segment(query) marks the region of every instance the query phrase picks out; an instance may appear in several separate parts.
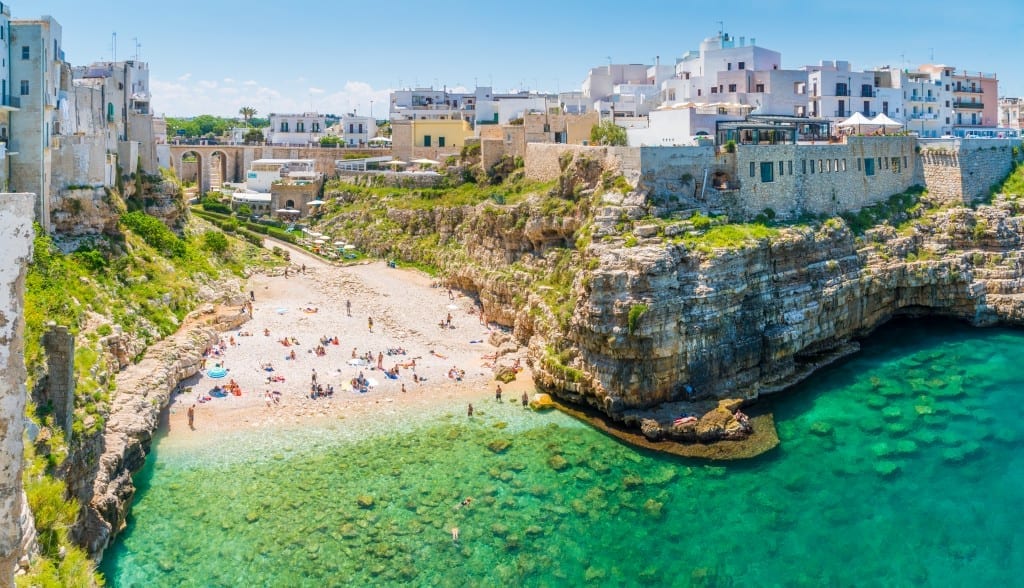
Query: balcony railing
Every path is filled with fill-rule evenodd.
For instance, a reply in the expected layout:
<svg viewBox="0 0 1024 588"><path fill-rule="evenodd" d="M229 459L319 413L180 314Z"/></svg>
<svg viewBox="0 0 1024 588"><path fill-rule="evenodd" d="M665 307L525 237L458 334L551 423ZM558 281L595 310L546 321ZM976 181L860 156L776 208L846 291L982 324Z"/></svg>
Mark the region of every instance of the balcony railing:
<svg viewBox="0 0 1024 588"><path fill-rule="evenodd" d="M912 94L909 99L909 101L914 102L936 102L937 98L934 96L927 96Z"/></svg>
<svg viewBox="0 0 1024 588"><path fill-rule="evenodd" d="M965 93L980 94L984 93L982 88L974 87L975 88L970 87L960 86L954 86L952 91L959 93Z"/></svg>
<svg viewBox="0 0 1024 588"><path fill-rule="evenodd" d="M14 96L4 96L0 102L0 106L16 108L21 108L21 102L20 97Z"/></svg>
<svg viewBox="0 0 1024 588"><path fill-rule="evenodd" d="M962 101L958 100L953 103L954 108L965 109L983 109L983 103L979 102Z"/></svg>
<svg viewBox="0 0 1024 588"><path fill-rule="evenodd" d="M909 113L909 119L916 120L935 120L939 117L937 113Z"/></svg>

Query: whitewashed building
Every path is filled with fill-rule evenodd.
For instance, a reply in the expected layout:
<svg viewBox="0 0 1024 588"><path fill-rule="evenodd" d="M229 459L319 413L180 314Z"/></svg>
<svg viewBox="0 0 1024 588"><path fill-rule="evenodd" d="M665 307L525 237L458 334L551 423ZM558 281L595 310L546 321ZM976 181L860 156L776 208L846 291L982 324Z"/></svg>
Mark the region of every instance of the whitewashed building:
<svg viewBox="0 0 1024 588"><path fill-rule="evenodd" d="M266 141L272 145L299 146L307 146L319 143L320 139L326 135L327 128L325 115L314 112L309 112L298 114L287 114L273 113L269 115L270 126L267 132Z"/></svg>

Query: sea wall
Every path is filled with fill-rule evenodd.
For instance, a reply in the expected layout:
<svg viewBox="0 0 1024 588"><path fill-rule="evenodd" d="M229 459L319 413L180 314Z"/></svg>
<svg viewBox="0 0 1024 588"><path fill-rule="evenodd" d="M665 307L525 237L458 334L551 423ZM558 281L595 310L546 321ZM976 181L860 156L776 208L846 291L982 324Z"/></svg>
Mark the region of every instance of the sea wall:
<svg viewBox="0 0 1024 588"><path fill-rule="evenodd" d="M4 253L0 264L0 585L8 586L13 585L14 572L24 548L22 544L23 530L31 516L25 506L22 480L24 447L23 442L26 399L24 353L24 296L25 280L32 252L35 194L0 194L0 250Z"/></svg>
<svg viewBox="0 0 1024 588"><path fill-rule="evenodd" d="M952 139L948 140L921 140L920 158L924 183L932 197L951 203L969 203L987 195L991 187L1004 179L1013 168L1016 148L1016 159L1021 160L1021 141L1017 139Z"/></svg>

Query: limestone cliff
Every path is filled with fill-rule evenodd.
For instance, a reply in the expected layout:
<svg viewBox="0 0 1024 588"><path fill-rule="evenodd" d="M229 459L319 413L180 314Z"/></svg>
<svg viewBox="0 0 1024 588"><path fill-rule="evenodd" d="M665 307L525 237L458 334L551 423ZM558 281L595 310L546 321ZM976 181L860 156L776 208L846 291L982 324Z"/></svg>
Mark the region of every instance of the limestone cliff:
<svg viewBox="0 0 1024 588"><path fill-rule="evenodd" d="M841 219L769 230L770 236L744 236L722 246L706 238L710 232L691 221L652 218L647 200L641 194L591 196L593 186L587 186L566 214L551 214L553 195L542 195L510 207L487 202L478 205L410 210L384 202L353 215L341 214L328 221L336 233L377 254L427 262L440 268L449 283L478 296L490 320L511 328L516 338L527 347L537 384L564 399L593 406L614 419L640 424L640 410L690 398L751 398L792 385L832 358L857 348L855 341L894 316L933 314L960 318L977 325L1020 322L1024 316L1024 268L1018 248L1024 236L1024 222L1012 204L931 211L919 219L923 205L900 217L902 229L883 224L858 238Z"/></svg>

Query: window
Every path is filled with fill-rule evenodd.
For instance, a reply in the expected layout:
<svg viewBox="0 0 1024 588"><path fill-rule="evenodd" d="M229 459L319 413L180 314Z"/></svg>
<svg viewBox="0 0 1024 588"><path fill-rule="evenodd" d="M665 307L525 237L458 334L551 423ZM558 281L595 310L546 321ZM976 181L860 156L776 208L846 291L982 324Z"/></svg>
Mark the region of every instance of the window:
<svg viewBox="0 0 1024 588"><path fill-rule="evenodd" d="M712 94L716 94L717 92L717 88L713 87L710 89L710 93Z"/></svg>
<svg viewBox="0 0 1024 588"><path fill-rule="evenodd" d="M30 47L28 46L22 46L22 59L25 60L29 60L30 58Z"/></svg>
<svg viewBox="0 0 1024 588"><path fill-rule="evenodd" d="M813 159L811 160L810 161L810 174L814 174L815 172L815 164Z"/></svg>
<svg viewBox="0 0 1024 588"><path fill-rule="evenodd" d="M697 90L697 95L698 97L702 95L702 90L700 89Z"/></svg>
<svg viewBox="0 0 1024 588"><path fill-rule="evenodd" d="M314 122L313 124L312 122L312 132L316 133L320 131L320 126L318 122Z"/></svg>
<svg viewBox="0 0 1024 588"><path fill-rule="evenodd" d="M828 173L833 171L832 162L832 161L833 160L829 159L825 160Z"/></svg>
<svg viewBox="0 0 1024 588"><path fill-rule="evenodd" d="M296 132L305 132L305 127L304 122L300 121L296 123Z"/></svg>
<svg viewBox="0 0 1024 588"><path fill-rule="evenodd" d="M891 168L894 173L899 173L900 171L900 158L898 157L893 157L891 163Z"/></svg>
<svg viewBox="0 0 1024 588"><path fill-rule="evenodd" d="M839 159L835 159L834 162L834 164L833 171L838 172L839 170Z"/></svg>
<svg viewBox="0 0 1024 588"><path fill-rule="evenodd" d="M862 171L861 166L861 158L857 158L856 160L857 164L857 170L858 172Z"/></svg>
<svg viewBox="0 0 1024 588"><path fill-rule="evenodd" d="M729 84L728 86L728 90L731 94L732 93L736 92L737 85L735 84Z"/></svg>
<svg viewBox="0 0 1024 588"><path fill-rule="evenodd" d="M359 123L358 129L358 133L362 134L365 132L364 129L364 125L363 123Z"/></svg>
<svg viewBox="0 0 1024 588"><path fill-rule="evenodd" d="M760 83L755 85L755 92L760 93L764 93L765 91L765 85L762 83Z"/></svg>
<svg viewBox="0 0 1024 588"><path fill-rule="evenodd" d="M888 117L889 113L888 101L883 101L882 104L882 110L883 114L887 115Z"/></svg>
<svg viewBox="0 0 1024 588"><path fill-rule="evenodd" d="M908 163L907 156L903 156L903 167L906 168L908 167Z"/></svg>
<svg viewBox="0 0 1024 588"><path fill-rule="evenodd" d="M779 161L778 170L778 174L781 178L784 174L784 163L783 161Z"/></svg>
<svg viewBox="0 0 1024 588"><path fill-rule="evenodd" d="M772 182L774 179L774 167L772 162L762 162L760 165L760 173L762 182Z"/></svg>
<svg viewBox="0 0 1024 588"><path fill-rule="evenodd" d="M788 169L788 175L793 175L793 161L789 160L787 165Z"/></svg>
<svg viewBox="0 0 1024 588"><path fill-rule="evenodd" d="M806 175L807 171L807 167L806 163L807 161L808 160L805 159L801 160L801 173Z"/></svg>
<svg viewBox="0 0 1024 588"><path fill-rule="evenodd" d="M885 169L889 169L889 160L890 159L886 158L884 160L884 165Z"/></svg>
<svg viewBox="0 0 1024 588"><path fill-rule="evenodd" d="M750 162L749 167L749 173L750 177L755 177L756 175L756 166L755 162Z"/></svg>
<svg viewBox="0 0 1024 588"><path fill-rule="evenodd" d="M738 62L738 69L740 70L744 70L745 68L745 62L741 62Z"/></svg>
<svg viewBox="0 0 1024 588"><path fill-rule="evenodd" d="M873 176L875 173L875 160L872 158L864 158L864 171L866 176Z"/></svg>
<svg viewBox="0 0 1024 588"><path fill-rule="evenodd" d="M286 121L282 121L280 127L280 132L289 132L289 123Z"/></svg>
<svg viewBox="0 0 1024 588"><path fill-rule="evenodd" d="M732 63L730 62L728 63L727 64L727 70L731 71L732 67Z"/></svg>
<svg viewBox="0 0 1024 588"><path fill-rule="evenodd" d="M25 96L29 95L29 80L22 80L20 83L20 95Z"/></svg>
<svg viewBox="0 0 1024 588"><path fill-rule="evenodd" d="M351 134L355 132L354 128L354 124L350 123L349 128L349 133Z"/></svg>
<svg viewBox="0 0 1024 588"><path fill-rule="evenodd" d="M818 173L823 173L824 171L824 164L822 159L818 159Z"/></svg>
<svg viewBox="0 0 1024 588"><path fill-rule="evenodd" d="M841 171L845 172L846 170L847 172L847 161L845 158L841 160Z"/></svg>
<svg viewBox="0 0 1024 588"><path fill-rule="evenodd" d="M439 137L438 138L438 147L445 147L445 137L441 136Z"/></svg>
<svg viewBox="0 0 1024 588"><path fill-rule="evenodd" d="M432 138L431 135L424 135L423 144L424 147L431 147L431 142Z"/></svg>

